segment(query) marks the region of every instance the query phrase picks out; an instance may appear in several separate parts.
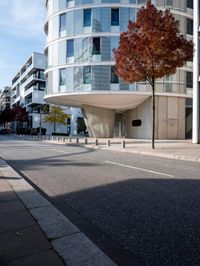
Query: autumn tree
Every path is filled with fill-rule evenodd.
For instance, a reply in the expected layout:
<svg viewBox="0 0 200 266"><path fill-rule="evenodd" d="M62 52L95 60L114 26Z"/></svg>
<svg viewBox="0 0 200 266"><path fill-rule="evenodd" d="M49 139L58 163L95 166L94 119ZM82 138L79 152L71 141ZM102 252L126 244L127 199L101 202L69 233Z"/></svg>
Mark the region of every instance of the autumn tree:
<svg viewBox="0 0 200 266"><path fill-rule="evenodd" d="M52 105L50 108L49 113L45 115L44 122L48 123L46 122L53 123L54 125L54 133L56 133L56 125L58 124L67 125L66 119L67 120L70 116L70 115L65 113L63 109L59 106Z"/></svg>
<svg viewBox="0 0 200 266"><path fill-rule="evenodd" d="M159 78L176 73L177 68L182 67L187 61L192 59L194 47L192 41L187 41L184 36L180 34L179 25L179 21L175 20L175 19L169 10L161 11L157 10L151 1L147 1L146 7L142 7L139 11L135 22L129 21L128 30L129 31L121 33L120 37L120 41L118 49L114 49L114 53L116 61L116 74L124 81L128 83L146 81L152 86L152 147L154 150L155 130L155 81Z"/></svg>
<svg viewBox="0 0 200 266"><path fill-rule="evenodd" d="M4 126L5 128L5 124L14 120L14 114L13 110L12 110L9 108L5 108L0 114L0 124L1 122Z"/></svg>

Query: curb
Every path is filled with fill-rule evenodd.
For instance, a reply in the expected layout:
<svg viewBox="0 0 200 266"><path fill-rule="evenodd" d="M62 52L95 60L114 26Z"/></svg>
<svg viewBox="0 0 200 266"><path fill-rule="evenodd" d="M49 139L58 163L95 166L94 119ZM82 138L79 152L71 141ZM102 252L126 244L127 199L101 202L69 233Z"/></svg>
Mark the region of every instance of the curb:
<svg viewBox="0 0 200 266"><path fill-rule="evenodd" d="M76 266L80 265L95 266L113 266L117 265L109 258L90 240L73 224L56 208L44 197L36 190L23 178L11 167L8 165L6 161L0 158L0 159L4 164L4 166L0 168L1 171L6 180L19 197L38 224L41 229L44 233L51 244L53 248L68 266ZM6 179L7 176L14 178L12 179Z"/></svg>

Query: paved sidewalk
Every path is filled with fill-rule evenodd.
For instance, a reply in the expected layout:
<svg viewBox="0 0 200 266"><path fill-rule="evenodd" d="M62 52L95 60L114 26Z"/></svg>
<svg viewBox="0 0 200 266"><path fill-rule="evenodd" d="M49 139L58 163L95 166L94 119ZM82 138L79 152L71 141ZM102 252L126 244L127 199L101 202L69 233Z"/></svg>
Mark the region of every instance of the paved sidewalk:
<svg viewBox="0 0 200 266"><path fill-rule="evenodd" d="M81 145L89 148L98 149L108 150L122 152L126 152L136 154L148 155L152 156L161 157L172 159L183 160L195 162L200 162L200 144L192 144L191 140L155 140L155 147L154 151L151 147L151 141L147 140L120 138L107 139L103 138L98 140L91 138L79 138L77 141L77 138L70 138L54 137L54 140L51 139L51 137L47 137L45 141L58 144ZM125 143L123 147L123 142ZM87 144L84 142L87 141Z"/></svg>
<svg viewBox="0 0 200 266"><path fill-rule="evenodd" d="M19 198L10 185L6 180L15 180L19 177L7 176L3 176L2 171L0 171L0 240L0 266L28 266L26 265L34 266L44 265L53 266L60 266L64 265L62 261L58 256L45 236L40 229L38 225ZM0 165L0 170L6 166L1 160Z"/></svg>
<svg viewBox="0 0 200 266"><path fill-rule="evenodd" d="M60 266L64 265L73 266L113 266L117 265L113 262L100 250L74 225L57 209L45 198L38 192L34 188L3 160L0 157L0 265L3 266Z"/></svg>

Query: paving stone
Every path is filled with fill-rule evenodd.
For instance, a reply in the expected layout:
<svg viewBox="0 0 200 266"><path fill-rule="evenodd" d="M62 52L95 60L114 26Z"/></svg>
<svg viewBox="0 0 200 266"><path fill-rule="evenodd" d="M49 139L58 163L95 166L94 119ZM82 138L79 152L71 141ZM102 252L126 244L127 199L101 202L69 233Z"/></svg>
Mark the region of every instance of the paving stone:
<svg viewBox="0 0 200 266"><path fill-rule="evenodd" d="M12 191L0 191L0 202L3 202L16 200L18 199L16 193L15 193Z"/></svg>
<svg viewBox="0 0 200 266"><path fill-rule="evenodd" d="M77 233L72 235L63 237L52 241L53 246L60 256L62 256L65 262L68 266L78 266L82 265L87 266L112 266L117 265L113 262L100 251L85 235L81 233Z"/></svg>
<svg viewBox="0 0 200 266"><path fill-rule="evenodd" d="M18 200L14 200L16 201L0 202L0 214L4 214L14 212L25 210L25 208L23 204Z"/></svg>
<svg viewBox="0 0 200 266"><path fill-rule="evenodd" d="M80 231L79 230L76 226L75 226L59 211L54 207L52 206L48 206L50 207L43 207L35 209L31 209L30 211L33 216L37 221L42 229L46 234L48 238L52 239L66 235L72 234Z"/></svg>
<svg viewBox="0 0 200 266"><path fill-rule="evenodd" d="M64 265L62 261L57 255L54 251L50 250L44 252L19 259L3 263L1 263L1 266L62 266Z"/></svg>
<svg viewBox="0 0 200 266"><path fill-rule="evenodd" d="M30 227L32 228L28 228L15 231L5 232L0 234L0 266L4 262L11 260L42 252L43 251L49 250L51 247L49 243L41 231L36 227Z"/></svg>
<svg viewBox="0 0 200 266"><path fill-rule="evenodd" d="M51 204L39 193L35 190L34 189L30 190L24 190L20 188L15 188L15 191L19 197L24 203L28 209L36 208L46 206L50 206Z"/></svg>
<svg viewBox="0 0 200 266"><path fill-rule="evenodd" d="M0 232L15 230L25 227L35 226L36 224L35 222L29 213L25 210L24 211L20 211L16 212L6 213L1 215L0 224Z"/></svg>

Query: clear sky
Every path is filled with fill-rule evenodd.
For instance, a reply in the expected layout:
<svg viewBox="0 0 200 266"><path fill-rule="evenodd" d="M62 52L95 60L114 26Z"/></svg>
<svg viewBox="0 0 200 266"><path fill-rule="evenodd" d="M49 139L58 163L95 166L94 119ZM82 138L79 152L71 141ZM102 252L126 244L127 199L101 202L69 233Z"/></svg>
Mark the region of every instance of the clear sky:
<svg viewBox="0 0 200 266"><path fill-rule="evenodd" d="M5 86L11 86L11 81L14 76L20 68L26 61L28 59L32 52L43 52L45 41L44 27L45 13L44 0L0 0L0 90Z"/></svg>

